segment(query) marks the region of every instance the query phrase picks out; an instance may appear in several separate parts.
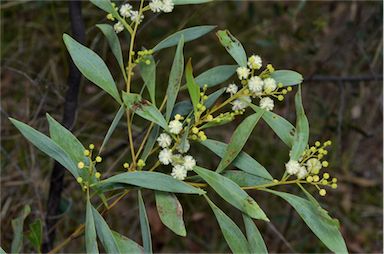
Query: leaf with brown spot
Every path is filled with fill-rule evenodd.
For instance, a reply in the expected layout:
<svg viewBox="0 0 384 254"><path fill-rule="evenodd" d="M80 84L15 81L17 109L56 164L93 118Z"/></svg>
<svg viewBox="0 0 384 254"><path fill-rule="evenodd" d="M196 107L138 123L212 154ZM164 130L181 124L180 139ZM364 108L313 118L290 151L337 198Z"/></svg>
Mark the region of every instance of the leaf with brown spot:
<svg viewBox="0 0 384 254"><path fill-rule="evenodd" d="M177 198L174 194L166 192L157 191L155 192L156 204L159 216L164 225L166 226L175 233L181 236L186 236L186 231L183 219L183 210L181 205Z"/></svg>

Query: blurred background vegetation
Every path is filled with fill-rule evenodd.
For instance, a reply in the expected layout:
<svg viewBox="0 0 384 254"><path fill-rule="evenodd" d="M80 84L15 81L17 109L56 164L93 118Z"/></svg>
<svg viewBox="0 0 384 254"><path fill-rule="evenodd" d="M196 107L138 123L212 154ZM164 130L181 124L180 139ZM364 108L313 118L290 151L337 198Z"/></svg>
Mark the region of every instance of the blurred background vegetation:
<svg viewBox="0 0 384 254"><path fill-rule="evenodd" d="M306 80L303 85L303 101L310 124L311 141L332 139L333 145L329 157L331 174L339 178L339 187L319 201L341 224L341 229L350 252L382 252L382 181L383 177L382 150L382 70L383 66L382 1L285 2L281 1L220 1L203 5L176 7L172 14L148 15L138 37L138 46L151 47L164 37L180 29L196 25L215 24L221 29L229 29L243 44L249 54L254 53L261 55L265 63L272 63L276 69L290 69L300 71ZM11 116L47 133L46 111L61 121L68 74L68 56L62 40L62 33L70 33L67 1L2 1L1 6L1 209L1 246L9 251L12 237L11 218L15 218L24 204L31 204L32 213L27 222L44 217L50 176L53 162L27 142L6 118ZM228 252L227 247L211 211L200 197L179 197L183 207L188 234L186 238L178 237L162 225L157 214L153 194L149 191L145 193L155 251L160 252ZM255 191L251 193L271 219L271 223L257 223L271 252L328 252L288 204L275 197ZM74 132L84 144L94 143L99 147L118 106L97 87L83 78ZM265 124L260 121L245 149L275 176L281 176L289 151ZM219 64L233 64L233 60L219 44L214 32L185 46L185 58L193 57L195 75ZM60 218L57 227L56 243L63 241L84 219L81 191L71 176L67 174ZM82 5L86 32L86 45L96 51L105 59L120 87L123 87L123 81L106 41L94 24L109 23L101 10L84 1ZM137 201L135 195L130 195L106 216L111 227L134 240L140 242ZM120 169L127 156L126 130L123 121L112 137L103 165L103 172ZM158 100L164 95L174 51L171 47L155 57L160 60L157 77ZM199 146L193 150L199 164L214 169L220 160ZM274 111L294 122L293 92ZM235 123L209 132L207 136L228 142ZM235 220L240 221L240 214L216 196L215 202ZM83 252L82 238L78 238L64 248L63 252ZM137 76L133 83L138 92L142 82ZM119 35L124 47L127 53L127 45L124 35ZM138 124L134 129L137 134L145 125ZM297 188L289 188L289 192L297 192ZM27 244L25 251L33 250Z"/></svg>

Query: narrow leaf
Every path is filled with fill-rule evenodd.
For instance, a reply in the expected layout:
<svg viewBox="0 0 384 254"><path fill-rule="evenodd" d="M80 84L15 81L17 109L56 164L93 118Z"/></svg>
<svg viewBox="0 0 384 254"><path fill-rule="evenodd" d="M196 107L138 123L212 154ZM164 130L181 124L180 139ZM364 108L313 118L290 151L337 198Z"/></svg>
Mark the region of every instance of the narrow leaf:
<svg viewBox="0 0 384 254"><path fill-rule="evenodd" d="M208 87L212 87L214 86L222 83L229 79L236 71L237 65L221 65L212 68L202 73L195 78L195 82L201 86L199 87L204 87L202 86L207 85Z"/></svg>
<svg viewBox="0 0 384 254"><path fill-rule="evenodd" d="M30 213L31 209L29 205L25 205L17 218L12 220L11 225L12 223L13 234L13 238L11 246L11 253L18 253L22 252L23 244L23 234L24 222L26 218Z"/></svg>
<svg viewBox="0 0 384 254"><path fill-rule="evenodd" d="M249 244L249 248L251 253L259 253L257 254L264 253L268 253L268 251L265 244L263 239L258 229L252 219L248 216L244 214L243 213L243 218L245 226L246 232L246 236Z"/></svg>
<svg viewBox="0 0 384 254"><path fill-rule="evenodd" d="M100 182L99 185L102 185L110 183L121 183L126 184L133 185L150 189L163 191L168 192L180 193L193 194L204 194L206 191L196 188L181 181L177 180L170 176L162 173L157 172L141 171L137 171L135 172L129 172L118 174Z"/></svg>
<svg viewBox="0 0 384 254"><path fill-rule="evenodd" d="M271 77L278 83L282 83L284 87L285 86L288 86L301 84L303 80L303 78L301 74L295 71L289 70L278 70L271 73Z"/></svg>
<svg viewBox="0 0 384 254"><path fill-rule="evenodd" d="M171 47L176 45L181 41L179 40L183 37L184 42L186 42L194 40L204 35L213 30L216 26L206 25L202 26L198 26L185 29L184 29L173 34L169 36L163 40L153 48L154 51L158 51L165 48Z"/></svg>
<svg viewBox="0 0 384 254"><path fill-rule="evenodd" d="M42 222L40 219L36 219L34 222L29 225L30 232L27 235L28 238L32 245L37 251L39 253L41 253L42 237L42 231L43 229Z"/></svg>
<svg viewBox="0 0 384 254"><path fill-rule="evenodd" d="M196 82L195 81L193 75L193 71L191 61L191 59L189 59L189 60L186 67L186 78L188 91L191 99L195 114L198 111L197 106L199 104L200 98L200 89Z"/></svg>
<svg viewBox="0 0 384 254"><path fill-rule="evenodd" d="M144 147L143 152L141 156L141 159L144 161L146 161L156 142L157 136L158 138L159 130L159 126L157 125L155 125L150 133L146 143Z"/></svg>
<svg viewBox="0 0 384 254"><path fill-rule="evenodd" d="M120 251L120 253L128 254L129 253L135 254L140 253L144 253L144 251L142 247L134 241L114 231L112 231L113 236L117 244Z"/></svg>
<svg viewBox="0 0 384 254"><path fill-rule="evenodd" d="M307 225L320 240L332 251L336 253L348 253L344 240L339 230L338 221L332 218L328 215L327 211L320 207L315 205L311 202L303 198L287 193L270 190L265 190L267 191L281 197L293 206L293 207L298 213L302 218Z"/></svg>
<svg viewBox="0 0 384 254"><path fill-rule="evenodd" d="M168 128L167 124L163 116L159 110L152 104L144 99L139 99L141 98L139 94L130 94L132 93L126 94L128 93L123 92L123 98L124 102L127 106L129 108L138 115L145 119L155 123L160 126L164 129Z"/></svg>
<svg viewBox="0 0 384 254"><path fill-rule="evenodd" d="M142 195L140 190L138 190L139 213L140 217L140 223L142 236L144 251L144 253L152 253L152 247L151 234L147 215L145 205L143 200Z"/></svg>
<svg viewBox="0 0 384 254"><path fill-rule="evenodd" d="M92 209L92 213L93 215L96 228L97 235L107 253L113 253L111 254L120 253L116 242L108 225L101 215L99 213L93 206Z"/></svg>
<svg viewBox="0 0 384 254"><path fill-rule="evenodd" d="M125 74L125 70L124 65L122 53L120 42L116 33L113 27L107 24L97 24L96 26L101 30L107 39L107 40L112 51L117 61L122 72L123 73Z"/></svg>
<svg viewBox="0 0 384 254"><path fill-rule="evenodd" d="M157 210L160 218L164 225L168 227L171 230L178 235L182 236L186 236L186 231L183 219L183 211L182 207L175 194L171 193L156 191L155 194Z"/></svg>
<svg viewBox="0 0 384 254"><path fill-rule="evenodd" d="M256 112L264 112L262 116L263 120L269 125L276 134L288 147L292 147L294 138L295 128L291 123L282 117L270 111L266 111L255 105L251 104L249 106Z"/></svg>
<svg viewBox="0 0 384 254"><path fill-rule="evenodd" d="M244 119L241 124L237 127L232 136L224 155L221 160L216 171L220 173L234 160L241 151L249 137L256 125L263 113L264 112L260 112L251 115Z"/></svg>
<svg viewBox="0 0 384 254"><path fill-rule="evenodd" d="M272 183L272 181L261 177L238 170L225 170L222 174L222 175L236 183L238 185L242 187L256 186L266 184Z"/></svg>
<svg viewBox="0 0 384 254"><path fill-rule="evenodd" d="M174 59L169 77L168 87L166 93L167 97L166 110L166 121L168 122L170 118L172 111L176 101L177 96L179 91L184 69L184 58L183 53L184 39L183 35L182 35L179 40Z"/></svg>
<svg viewBox="0 0 384 254"><path fill-rule="evenodd" d="M216 34L219 39L221 44L224 46L227 51L238 64L240 66L246 67L247 63L247 58L246 53L243 47L239 41L227 30L219 30Z"/></svg>
<svg viewBox="0 0 384 254"><path fill-rule="evenodd" d="M295 98L296 116L297 117L296 122L296 129L294 137L294 141L290 155L290 159L298 161L300 156L301 156L306 147L308 143L309 135L309 124L306 116L304 110L302 103L301 90L301 86L299 86L298 91L296 94Z"/></svg>
<svg viewBox="0 0 384 254"><path fill-rule="evenodd" d="M265 214L253 198L251 197L234 182L227 178L213 171L208 170L201 167L195 166L193 170L211 186L222 198L235 207L241 211L247 214L251 217L257 219L261 219L267 221L269 221Z"/></svg>
<svg viewBox="0 0 384 254"><path fill-rule="evenodd" d="M117 102L121 103L121 100L119 94L112 76L103 60L94 52L88 48L79 43L68 35L64 33L63 38L64 42L70 54L73 61L82 74L89 80L98 86L112 96Z"/></svg>
<svg viewBox="0 0 384 254"><path fill-rule="evenodd" d="M148 90L151 100L154 105L156 105L155 82L156 84L156 64L154 59L153 56L146 56L145 60L140 62L139 65L140 72L143 79L145 85ZM147 65L146 61L150 61L149 65L148 63Z"/></svg>
<svg viewBox="0 0 384 254"><path fill-rule="evenodd" d="M100 148L99 153L101 153L103 149L108 142L111 136L117 127L117 126L121 119L125 111L125 109L124 105L121 105L114 118L105 136L102 144Z"/></svg>
<svg viewBox="0 0 384 254"><path fill-rule="evenodd" d="M114 10L114 9L110 1L108 0L90 0L94 5L108 13L112 13Z"/></svg>
<svg viewBox="0 0 384 254"><path fill-rule="evenodd" d="M86 251L88 253L99 253L96 236L96 232L94 218L92 210L92 206L88 196L87 200L86 209L85 231L85 235Z"/></svg>
<svg viewBox="0 0 384 254"><path fill-rule="evenodd" d="M62 148L71 158L74 162L84 161L84 156L83 154L85 149L83 145L81 143L72 133L53 118L48 114L46 114L47 120L48 118L50 136L52 140Z"/></svg>
<svg viewBox="0 0 384 254"><path fill-rule="evenodd" d="M272 180L273 178L265 168L259 163L245 152L240 152L237 156L232 162L233 165L238 168L248 173L265 178L266 179ZM208 139L200 143L203 145L220 157L223 158L224 155L228 148L228 145L222 142L214 140Z"/></svg>
<svg viewBox="0 0 384 254"><path fill-rule="evenodd" d="M40 150L48 155L52 158L59 162L62 166L69 170L76 179L79 176L77 167L75 163L65 151L57 144L47 136L37 131L28 125L17 120L9 117L10 120L15 126L23 135L27 139Z"/></svg>
<svg viewBox="0 0 384 254"><path fill-rule="evenodd" d="M214 213L224 237L228 245L233 253L250 253L247 241L244 235L236 224L221 210L205 195L204 195L207 201Z"/></svg>

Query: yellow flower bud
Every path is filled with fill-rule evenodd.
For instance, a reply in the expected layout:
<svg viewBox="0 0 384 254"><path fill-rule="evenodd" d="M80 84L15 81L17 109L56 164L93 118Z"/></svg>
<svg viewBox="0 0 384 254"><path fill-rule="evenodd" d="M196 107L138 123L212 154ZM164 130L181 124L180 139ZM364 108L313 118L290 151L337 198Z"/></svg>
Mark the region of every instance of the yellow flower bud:
<svg viewBox="0 0 384 254"><path fill-rule="evenodd" d="M324 179L329 179L330 176L329 173L324 173L323 176Z"/></svg>
<svg viewBox="0 0 384 254"><path fill-rule="evenodd" d="M139 159L137 164L139 168L140 167L144 167L146 165L144 161L141 159Z"/></svg>
<svg viewBox="0 0 384 254"><path fill-rule="evenodd" d="M208 98L207 94L206 96L205 94L203 97L203 100L207 100Z"/></svg>
<svg viewBox="0 0 384 254"><path fill-rule="evenodd" d="M320 182L324 185L327 185L328 183L328 181L327 180L323 180Z"/></svg>
<svg viewBox="0 0 384 254"><path fill-rule="evenodd" d="M86 151L85 149L83 153L84 155L85 156L89 156L90 155L90 151L86 149Z"/></svg>
<svg viewBox="0 0 384 254"><path fill-rule="evenodd" d="M206 110L206 107L203 105L201 108L201 110L202 112Z"/></svg>
<svg viewBox="0 0 384 254"><path fill-rule="evenodd" d="M99 156L98 156L95 158L96 162L101 162L102 160L103 159Z"/></svg>
<svg viewBox="0 0 384 254"><path fill-rule="evenodd" d="M318 147L322 144L318 141L316 141L315 144L316 147Z"/></svg>
<svg viewBox="0 0 384 254"><path fill-rule="evenodd" d="M333 183L337 183L337 178L333 178L332 181Z"/></svg>
<svg viewBox="0 0 384 254"><path fill-rule="evenodd" d="M146 65L149 65L151 62L148 58L145 62Z"/></svg>
<svg viewBox="0 0 384 254"><path fill-rule="evenodd" d="M181 120L182 116L180 114L176 114L174 118L176 118L174 119L178 121Z"/></svg>
<svg viewBox="0 0 384 254"><path fill-rule="evenodd" d="M123 165L123 167L127 169L128 167L129 169L129 163L125 162Z"/></svg>
<svg viewBox="0 0 384 254"><path fill-rule="evenodd" d="M201 141L205 141L207 138L207 136L205 135L201 136L200 137Z"/></svg>
<svg viewBox="0 0 384 254"><path fill-rule="evenodd" d="M101 175L98 171L97 173L96 171L95 176L97 179L100 179Z"/></svg>
<svg viewBox="0 0 384 254"><path fill-rule="evenodd" d="M267 69L268 69L270 73L274 72L275 69L274 68L271 64L269 64L267 65Z"/></svg>
<svg viewBox="0 0 384 254"><path fill-rule="evenodd" d="M283 89L282 92L284 95L288 93L286 89Z"/></svg>
<svg viewBox="0 0 384 254"><path fill-rule="evenodd" d="M93 150L95 148L94 144L90 144L89 147L89 149Z"/></svg>
<svg viewBox="0 0 384 254"><path fill-rule="evenodd" d="M112 14L110 13L106 16L108 20L114 21L114 18Z"/></svg>
<svg viewBox="0 0 384 254"><path fill-rule="evenodd" d="M313 146L309 149L313 152L315 152L317 149Z"/></svg>
<svg viewBox="0 0 384 254"><path fill-rule="evenodd" d="M84 162L78 162L77 166L79 169L83 169L85 165Z"/></svg>
<svg viewBox="0 0 384 254"><path fill-rule="evenodd" d="M197 140L197 135L192 135L191 138L193 140Z"/></svg>
<svg viewBox="0 0 384 254"><path fill-rule="evenodd" d="M318 175L314 175L313 177L313 181L316 182L320 181L319 180L319 176Z"/></svg>
<svg viewBox="0 0 384 254"><path fill-rule="evenodd" d="M320 189L319 192L320 196L325 196L326 194L326 190L324 189Z"/></svg>
<svg viewBox="0 0 384 254"><path fill-rule="evenodd" d="M279 101L283 101L284 100L284 96L283 95L279 95L278 98Z"/></svg>
<svg viewBox="0 0 384 254"><path fill-rule="evenodd" d="M208 115L207 118L208 121L212 121L213 120L213 116L212 115Z"/></svg>
<svg viewBox="0 0 384 254"><path fill-rule="evenodd" d="M328 167L329 163L327 161L323 161L322 164L323 167Z"/></svg>
<svg viewBox="0 0 384 254"><path fill-rule="evenodd" d="M278 87L281 88L283 87L283 84L282 83L278 83Z"/></svg>
<svg viewBox="0 0 384 254"><path fill-rule="evenodd" d="M187 118L186 121L188 123L190 123L191 119L189 118Z"/></svg>
<svg viewBox="0 0 384 254"><path fill-rule="evenodd" d="M278 183L280 181L276 179L273 179L274 184L275 183Z"/></svg>
<svg viewBox="0 0 384 254"><path fill-rule="evenodd" d="M206 134L202 131L199 131L198 134L199 137L204 136Z"/></svg>
<svg viewBox="0 0 384 254"><path fill-rule="evenodd" d="M196 134L200 131L199 130L197 127L193 127L192 130L193 133Z"/></svg>
<svg viewBox="0 0 384 254"><path fill-rule="evenodd" d="M76 180L80 185L83 181L82 177L77 177Z"/></svg>
<svg viewBox="0 0 384 254"><path fill-rule="evenodd" d="M337 187L337 184L336 183L332 183L331 187L334 189L338 188Z"/></svg>
<svg viewBox="0 0 384 254"><path fill-rule="evenodd" d="M313 182L313 177L311 176L309 176L306 178L307 182Z"/></svg>
<svg viewBox="0 0 384 254"><path fill-rule="evenodd" d="M292 91L292 87L290 86L288 86L287 89L289 92Z"/></svg>

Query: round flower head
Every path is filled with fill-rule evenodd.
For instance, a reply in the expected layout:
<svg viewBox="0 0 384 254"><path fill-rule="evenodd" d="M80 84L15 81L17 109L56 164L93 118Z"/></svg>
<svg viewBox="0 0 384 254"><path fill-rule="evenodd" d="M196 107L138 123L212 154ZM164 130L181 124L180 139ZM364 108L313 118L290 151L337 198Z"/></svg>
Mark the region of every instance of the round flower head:
<svg viewBox="0 0 384 254"><path fill-rule="evenodd" d="M300 165L297 161L293 160L290 160L289 162L285 164L286 170L288 174L293 175L297 174L300 170L301 166Z"/></svg>
<svg viewBox="0 0 384 254"><path fill-rule="evenodd" d="M261 78L257 76L254 76L250 78L248 82L248 87L251 92L256 94L260 94L262 92L264 83L262 79Z"/></svg>
<svg viewBox="0 0 384 254"><path fill-rule="evenodd" d="M114 25L114 29L116 33L119 33L124 30L124 26L123 25L120 21L118 22Z"/></svg>
<svg viewBox="0 0 384 254"><path fill-rule="evenodd" d="M144 18L144 15L140 15L139 17L139 12L137 11L131 11L131 15L130 16L131 20L140 24Z"/></svg>
<svg viewBox="0 0 384 254"><path fill-rule="evenodd" d="M240 80L245 79L247 79L250 73L250 70L248 68L244 67L238 67L236 70L238 77Z"/></svg>
<svg viewBox="0 0 384 254"><path fill-rule="evenodd" d="M163 0L162 11L166 13L172 12L172 9L173 11L174 5L173 0Z"/></svg>
<svg viewBox="0 0 384 254"><path fill-rule="evenodd" d="M184 157L184 163L183 165L186 170L192 170L195 165L196 167L196 162L194 158L192 156L188 155Z"/></svg>
<svg viewBox="0 0 384 254"><path fill-rule="evenodd" d="M169 149L162 149L164 150L160 151L158 158L159 158L160 163L162 163L164 165L169 165L172 161L172 151Z"/></svg>
<svg viewBox="0 0 384 254"><path fill-rule="evenodd" d="M305 177L307 174L308 173L305 167L303 166L301 166L298 173L297 174L297 178L301 179Z"/></svg>
<svg viewBox="0 0 384 254"><path fill-rule="evenodd" d="M174 134L179 134L183 128L182 123L180 121L176 120L172 120L171 122L170 120L169 127L169 131Z"/></svg>
<svg viewBox="0 0 384 254"><path fill-rule="evenodd" d="M322 164L321 163L318 159L314 158L312 158L308 160L306 164L309 172L316 174L318 174L321 168L322 168Z"/></svg>
<svg viewBox="0 0 384 254"><path fill-rule="evenodd" d="M161 0L152 0L149 4L150 9L155 13L161 12L162 10L163 4Z"/></svg>
<svg viewBox="0 0 384 254"><path fill-rule="evenodd" d="M163 148L165 148L171 145L172 141L171 137L167 134L166 133L162 133L157 139L158 144Z"/></svg>
<svg viewBox="0 0 384 254"><path fill-rule="evenodd" d="M121 16L126 18L129 17L130 17L132 8L133 7L129 4L125 4L121 6L119 11L120 11Z"/></svg>
<svg viewBox="0 0 384 254"><path fill-rule="evenodd" d="M185 179L187 175L187 171L184 167L184 166L181 165L177 165L173 167L171 175L172 177L178 180L183 180Z"/></svg>
<svg viewBox="0 0 384 254"><path fill-rule="evenodd" d="M260 100L260 104L259 104L261 108L267 111L269 111L273 110L274 106L274 101L268 97L265 97Z"/></svg>
<svg viewBox="0 0 384 254"><path fill-rule="evenodd" d="M270 78L266 78L265 80L264 78L264 90L266 93L270 93L274 91L275 89L276 91L277 86L276 81L274 79Z"/></svg>
<svg viewBox="0 0 384 254"><path fill-rule="evenodd" d="M248 103L252 102L251 101L251 98L248 96L243 96L245 97L241 97L241 99L237 99L232 102L232 109L233 111L240 110L244 109L244 108L248 107Z"/></svg>
<svg viewBox="0 0 384 254"><path fill-rule="evenodd" d="M248 58L248 63L247 63L249 67L249 68L254 69L260 69L262 65L262 60L260 56L256 55L252 55L252 56Z"/></svg>
<svg viewBox="0 0 384 254"><path fill-rule="evenodd" d="M229 84L227 88L226 89L226 93L230 93L232 95L236 94L238 90L238 87L234 84Z"/></svg>

